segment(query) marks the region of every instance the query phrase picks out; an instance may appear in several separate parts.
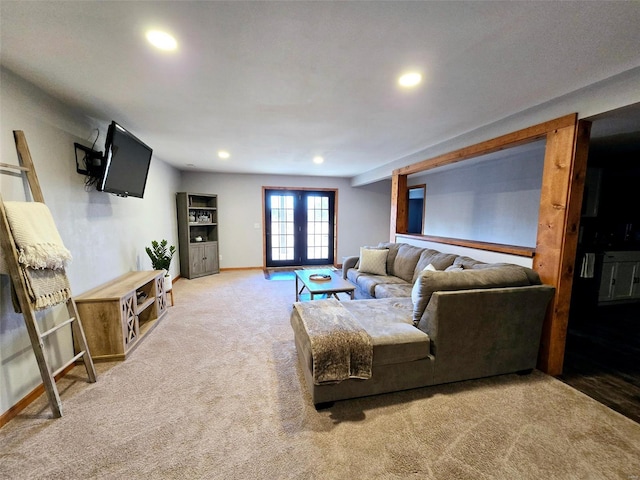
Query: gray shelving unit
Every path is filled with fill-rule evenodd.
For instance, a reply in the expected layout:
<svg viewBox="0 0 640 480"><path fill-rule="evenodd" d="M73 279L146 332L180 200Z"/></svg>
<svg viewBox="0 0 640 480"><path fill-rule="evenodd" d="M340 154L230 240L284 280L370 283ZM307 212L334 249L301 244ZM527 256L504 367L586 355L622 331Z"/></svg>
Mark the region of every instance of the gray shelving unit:
<svg viewBox="0 0 640 480"><path fill-rule="evenodd" d="M212 274L219 273L218 232L218 202L217 195L185 192L178 192L176 196L177 208L180 268L181 276L189 279Z"/></svg>

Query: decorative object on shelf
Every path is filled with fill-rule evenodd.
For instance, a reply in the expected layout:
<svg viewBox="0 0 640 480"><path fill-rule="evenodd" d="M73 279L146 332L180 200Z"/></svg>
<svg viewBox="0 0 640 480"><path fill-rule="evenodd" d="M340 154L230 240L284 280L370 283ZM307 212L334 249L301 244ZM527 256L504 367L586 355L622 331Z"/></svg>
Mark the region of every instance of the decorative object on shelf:
<svg viewBox="0 0 640 480"><path fill-rule="evenodd" d="M327 274L313 274L309 276L309 279L313 281L329 281L332 279L331 275Z"/></svg>
<svg viewBox="0 0 640 480"><path fill-rule="evenodd" d="M172 289L172 278L169 272L170 265L174 254L176 250L175 246L172 245L167 248L168 242L165 238L160 242L156 241L152 241L152 248L148 247L144 248L151 260L153 268L156 270L165 270L164 279L164 290L168 291Z"/></svg>
<svg viewBox="0 0 640 480"><path fill-rule="evenodd" d="M195 214L190 212L189 217L188 216L189 220L190 223L194 223L196 221L196 217Z"/></svg>
<svg viewBox="0 0 640 480"><path fill-rule="evenodd" d="M148 297L146 292L142 291L137 291L136 294L137 300L137 304L140 304L146 300L147 298Z"/></svg>

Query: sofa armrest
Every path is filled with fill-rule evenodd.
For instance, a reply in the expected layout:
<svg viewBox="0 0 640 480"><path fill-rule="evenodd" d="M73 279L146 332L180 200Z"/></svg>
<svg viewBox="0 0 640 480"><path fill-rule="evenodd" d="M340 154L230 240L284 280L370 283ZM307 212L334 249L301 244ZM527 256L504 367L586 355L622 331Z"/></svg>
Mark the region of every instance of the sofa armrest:
<svg viewBox="0 0 640 480"><path fill-rule="evenodd" d="M343 279L347 280L347 273L350 268L354 268L357 263L359 259L359 256L350 256L344 258L342 268L342 273Z"/></svg>
<svg viewBox="0 0 640 480"><path fill-rule="evenodd" d="M431 353L435 356L434 383L443 383L527 370L535 367L546 310L555 290L552 286L544 285L531 286L438 292L434 293L420 322L419 328L427 333L431 340Z"/></svg>

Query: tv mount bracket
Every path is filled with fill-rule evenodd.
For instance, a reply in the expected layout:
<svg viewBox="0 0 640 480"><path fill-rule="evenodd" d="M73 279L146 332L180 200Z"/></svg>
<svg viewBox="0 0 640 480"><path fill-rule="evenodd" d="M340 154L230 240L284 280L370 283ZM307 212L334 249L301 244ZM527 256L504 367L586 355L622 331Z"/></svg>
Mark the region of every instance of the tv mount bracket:
<svg viewBox="0 0 640 480"><path fill-rule="evenodd" d="M83 145L74 142L76 163L76 169L77 173L90 176L93 175L102 168L103 154ZM81 168L79 159L78 158L78 150L85 153L82 158L84 168Z"/></svg>

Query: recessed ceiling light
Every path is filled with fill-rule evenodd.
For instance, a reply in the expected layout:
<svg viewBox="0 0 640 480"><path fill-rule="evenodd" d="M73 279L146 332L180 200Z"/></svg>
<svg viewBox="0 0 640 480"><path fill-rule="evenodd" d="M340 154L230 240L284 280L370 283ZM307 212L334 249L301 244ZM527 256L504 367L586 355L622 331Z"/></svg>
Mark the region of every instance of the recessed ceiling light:
<svg viewBox="0 0 640 480"><path fill-rule="evenodd" d="M313 158L313 162L317 164L322 164L324 162L324 158L321 156L316 156Z"/></svg>
<svg viewBox="0 0 640 480"><path fill-rule="evenodd" d="M168 51L172 51L177 49L177 42L175 38L171 35L165 32L156 30L151 30L146 33L146 37L149 42L156 47L162 50Z"/></svg>
<svg viewBox="0 0 640 480"><path fill-rule="evenodd" d="M421 82L422 78L422 74L415 72L410 72L403 75L399 77L398 82L400 86L407 87L412 87L417 85Z"/></svg>
<svg viewBox="0 0 640 480"><path fill-rule="evenodd" d="M230 153L224 150L219 150L218 153L217 152L219 158L223 159L227 159L230 157Z"/></svg>

